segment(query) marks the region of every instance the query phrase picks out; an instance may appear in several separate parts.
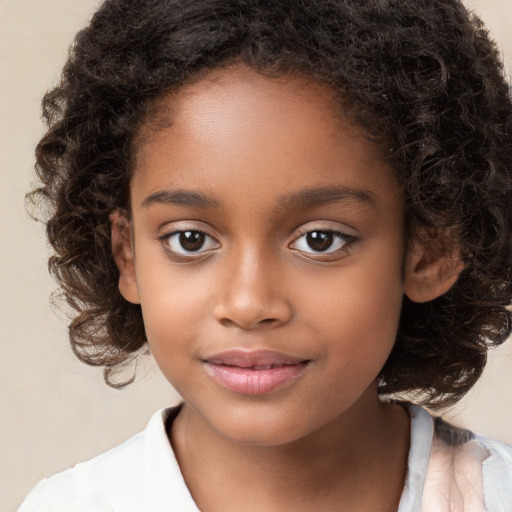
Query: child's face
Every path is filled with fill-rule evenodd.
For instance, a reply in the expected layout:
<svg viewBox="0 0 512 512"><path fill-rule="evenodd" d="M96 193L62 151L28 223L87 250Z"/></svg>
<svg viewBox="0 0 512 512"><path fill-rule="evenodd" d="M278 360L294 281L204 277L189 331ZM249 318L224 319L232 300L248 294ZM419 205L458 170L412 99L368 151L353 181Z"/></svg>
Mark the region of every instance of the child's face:
<svg viewBox="0 0 512 512"><path fill-rule="evenodd" d="M274 445L301 438L342 417L346 411L369 410L377 404L376 378L395 341L403 293L402 267L404 252L403 200L393 172L384 162L377 148L346 123L335 117L328 90L317 84L300 79L268 79L245 68L229 68L182 89L169 98L170 126L142 134L131 191L132 219L135 259L132 267L129 245L119 287L128 300L141 303L149 345L158 365L189 406L189 410L202 424L237 442Z"/></svg>

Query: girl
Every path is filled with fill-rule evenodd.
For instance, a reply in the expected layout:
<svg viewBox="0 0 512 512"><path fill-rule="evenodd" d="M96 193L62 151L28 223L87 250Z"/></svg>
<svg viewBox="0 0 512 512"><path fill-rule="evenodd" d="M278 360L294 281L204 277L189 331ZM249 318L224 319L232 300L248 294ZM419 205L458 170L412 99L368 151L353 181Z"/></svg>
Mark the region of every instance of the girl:
<svg viewBox="0 0 512 512"><path fill-rule="evenodd" d="M49 264L77 315L70 326L71 344L78 357L88 364L104 366L107 383L121 387L115 373L148 345L162 372L183 398L183 405L157 412L145 431L107 453L37 484L20 511L320 511L512 511L512 448L435 420L417 405L385 400L383 396L407 391L420 403L434 408L453 404L471 388L482 372L488 348L502 343L511 332L512 264L512 101L495 48L477 18L470 17L458 0L107 0L77 37L59 85L43 101L48 130L37 149L37 170L43 186L31 195L50 206L47 233L55 252Z"/></svg>

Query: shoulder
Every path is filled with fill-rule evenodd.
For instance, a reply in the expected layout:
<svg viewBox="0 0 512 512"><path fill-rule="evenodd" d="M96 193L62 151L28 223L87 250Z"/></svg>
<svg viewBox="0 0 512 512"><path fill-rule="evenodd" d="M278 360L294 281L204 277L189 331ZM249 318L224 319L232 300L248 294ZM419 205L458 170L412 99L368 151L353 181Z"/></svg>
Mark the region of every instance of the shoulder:
<svg viewBox="0 0 512 512"><path fill-rule="evenodd" d="M197 510L183 479L173 451L167 437L165 424L168 419L172 421L179 411L179 407L159 410L151 419L146 429L115 448L88 461L39 482L27 497L18 512L112 512L137 512L144 511L158 512L171 509L187 512Z"/></svg>
<svg viewBox="0 0 512 512"><path fill-rule="evenodd" d="M475 440L483 446L487 451L489 455L483 462L482 467L485 500L490 512L512 512L512 446L499 441L482 436L476 435Z"/></svg>
<svg viewBox="0 0 512 512"><path fill-rule="evenodd" d="M511 511L512 509L512 446L497 440L475 434L470 431L453 426L439 418L435 418L435 438L438 438L442 445L451 449L454 454L466 453L465 461L474 462L477 458L481 464L484 490L485 495L494 495L502 489L507 489ZM471 445L475 447L470 450L466 449Z"/></svg>
<svg viewBox="0 0 512 512"><path fill-rule="evenodd" d="M474 434L470 431L453 426L439 418L435 418L432 446L425 485L424 499L436 504L435 510L441 510L440 506L446 501L450 502L450 510L473 510L492 512L512 512L512 447L502 442Z"/></svg>
<svg viewBox="0 0 512 512"><path fill-rule="evenodd" d="M489 451L490 455L489 459L486 461L487 465L492 466L499 467L510 474L512 473L512 445L507 444L497 440L478 435L475 435L474 439L480 443Z"/></svg>
<svg viewBox="0 0 512 512"><path fill-rule="evenodd" d="M18 512L29 512L33 511L42 512L55 512L67 510L86 510L91 512L115 510L126 504L119 502L126 493L128 486L131 501L135 507L121 509L124 510L137 510L137 502L141 496L143 475L142 455L143 449L143 433L140 433L117 447L88 461L80 463L73 467L39 482L27 497Z"/></svg>
<svg viewBox="0 0 512 512"><path fill-rule="evenodd" d="M470 510L477 512L512 512L512 447L502 442L474 434L470 431L456 427L438 418L433 417L424 408L405 403L411 418L411 438L406 483L399 508L399 512L466 512Z"/></svg>

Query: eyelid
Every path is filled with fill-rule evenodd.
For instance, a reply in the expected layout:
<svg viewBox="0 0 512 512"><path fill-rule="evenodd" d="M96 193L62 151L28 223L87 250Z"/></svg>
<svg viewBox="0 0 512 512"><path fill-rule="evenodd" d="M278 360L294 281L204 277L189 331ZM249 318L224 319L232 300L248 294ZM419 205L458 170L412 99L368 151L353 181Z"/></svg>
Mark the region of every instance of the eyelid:
<svg viewBox="0 0 512 512"><path fill-rule="evenodd" d="M324 229L323 230L317 229L313 229L315 230L310 230L303 234L297 237L292 243L292 244L296 242L308 234L314 232L328 233L332 234L338 238L345 240L344 246L351 243L356 242L357 238L351 235L346 234L342 232L329 229L330 230ZM312 250L310 254L331 254L340 250L339 248L338 250L334 250L329 252L327 251L316 251Z"/></svg>
<svg viewBox="0 0 512 512"><path fill-rule="evenodd" d="M300 226L295 232L291 241L288 245L288 247L300 253L304 257L316 261L330 261L341 258L348 254L360 240L360 237L346 231L354 231L354 228L345 227L339 223L316 221L312 221ZM293 247L301 238L315 231L317 232L330 233L345 241L341 247L332 251L304 251Z"/></svg>
<svg viewBox="0 0 512 512"><path fill-rule="evenodd" d="M165 252L176 261L184 263L197 261L207 256L216 249L220 247L220 242L207 229L186 222L181 224L171 226L158 237L158 240L161 244ZM175 236L186 232L194 232L204 234L211 242L212 240L215 247L204 250L202 248L197 251L192 251L188 252L185 250L181 252L172 249L168 242Z"/></svg>
<svg viewBox="0 0 512 512"><path fill-rule="evenodd" d="M339 259L348 254L355 244L360 241L360 237L347 232L355 230L340 223L329 221L311 221L296 228L291 241L286 245L291 249L300 253L303 257L317 261L327 261ZM212 252L221 247L219 240L207 229L192 222L183 221L185 222L177 222L168 227L158 238L158 240L167 254L176 261L185 263L194 262L209 256ZM344 241L342 246L332 251L305 251L293 247L299 239L314 231L332 234ZM198 251L193 251L187 252L185 248L183 252L173 250L167 242L174 236L188 231L200 233L207 237L213 245L205 250L201 247Z"/></svg>

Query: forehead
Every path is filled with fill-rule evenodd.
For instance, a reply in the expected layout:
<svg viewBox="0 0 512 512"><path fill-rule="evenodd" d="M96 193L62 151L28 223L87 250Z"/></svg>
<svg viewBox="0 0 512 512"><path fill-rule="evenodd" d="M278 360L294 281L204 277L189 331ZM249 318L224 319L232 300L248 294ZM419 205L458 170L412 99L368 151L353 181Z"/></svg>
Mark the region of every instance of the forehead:
<svg viewBox="0 0 512 512"><path fill-rule="evenodd" d="M213 130L217 121L228 114L241 132L246 125L243 121L248 121L254 126L255 117L249 119L246 115L250 110L252 115L264 117L267 123L278 123L283 115L308 116L313 121L317 118L328 118L334 123L349 124L342 114L343 106L342 97L332 88L305 75L287 74L274 77L266 76L243 64L236 64L223 68L215 69L191 82L163 95L153 104L140 129L136 141L136 146L140 149L164 128L179 124L183 134L192 124L197 135L202 129L204 136ZM190 121L188 126L182 121Z"/></svg>
<svg viewBox="0 0 512 512"><path fill-rule="evenodd" d="M239 191L257 191L269 184L282 195L294 188L319 187L335 184L357 188L389 189L388 193L397 194L399 188L394 172L384 159L382 147L369 141L358 127L343 115L343 101L327 86L307 77L291 75L270 78L244 66L233 66L212 72L204 78L168 94L156 104L154 113L145 124L138 139L132 193L144 200L143 195L158 193L160 188L185 188L205 192L231 191L236 184Z"/></svg>

